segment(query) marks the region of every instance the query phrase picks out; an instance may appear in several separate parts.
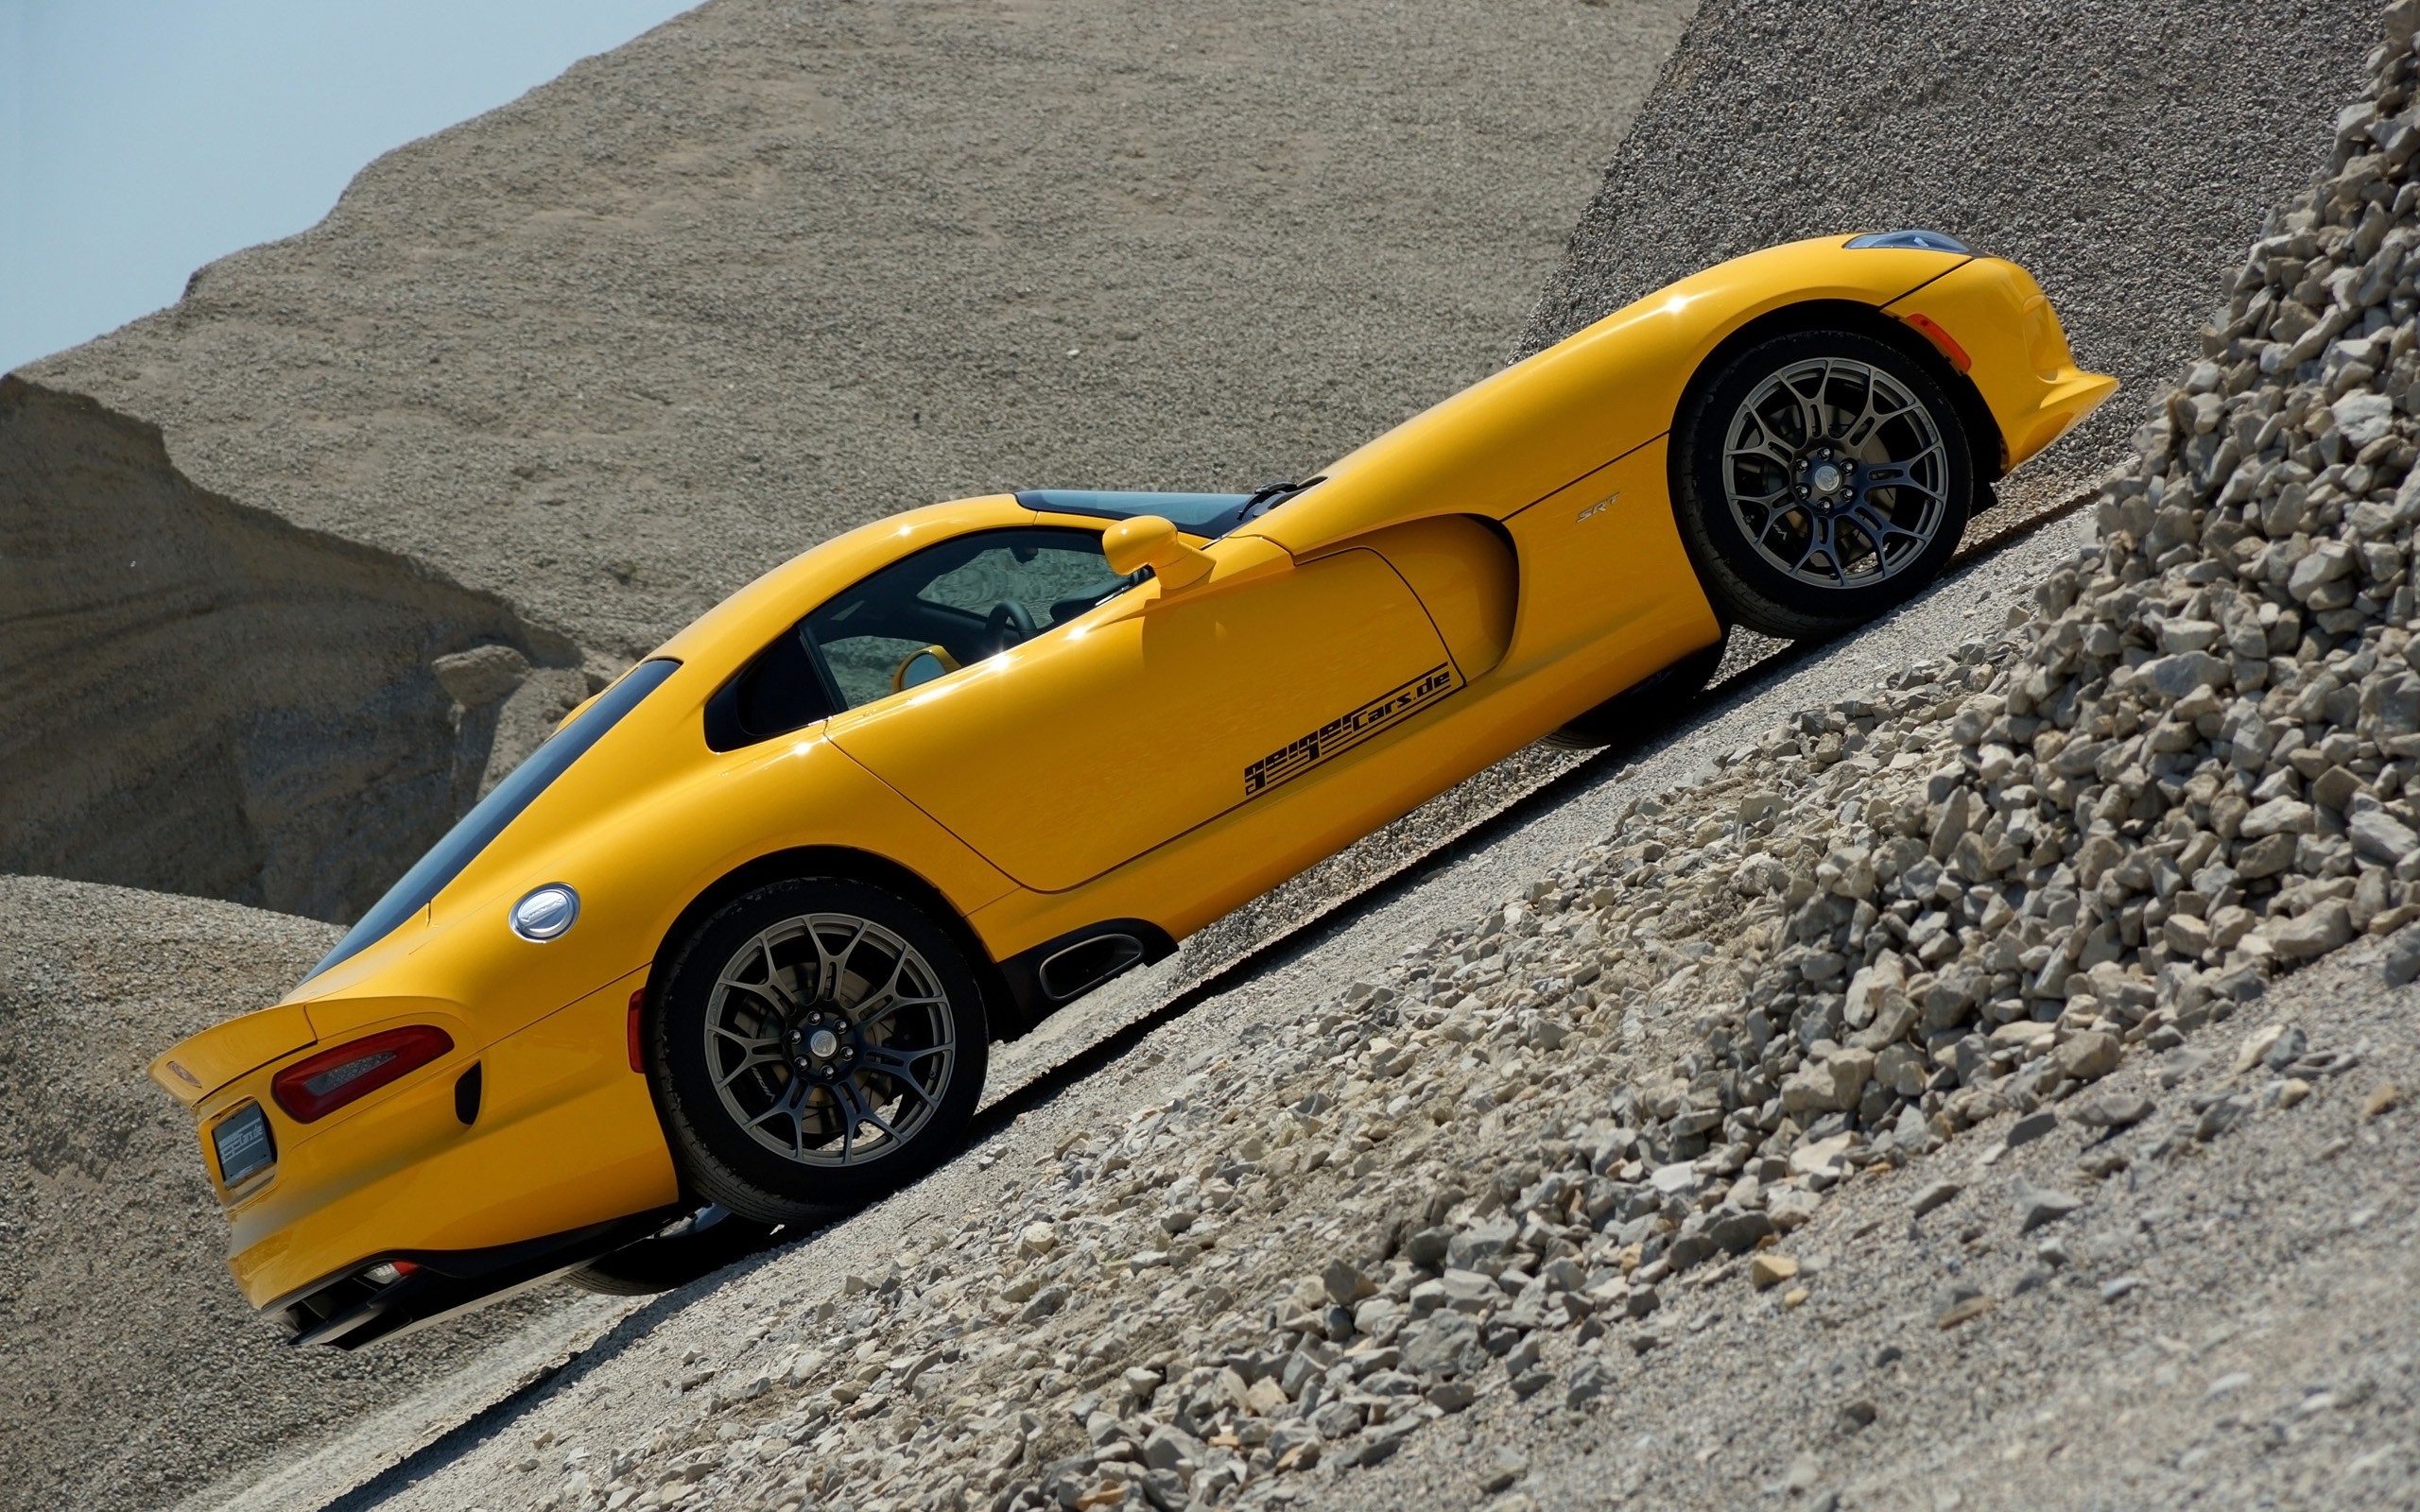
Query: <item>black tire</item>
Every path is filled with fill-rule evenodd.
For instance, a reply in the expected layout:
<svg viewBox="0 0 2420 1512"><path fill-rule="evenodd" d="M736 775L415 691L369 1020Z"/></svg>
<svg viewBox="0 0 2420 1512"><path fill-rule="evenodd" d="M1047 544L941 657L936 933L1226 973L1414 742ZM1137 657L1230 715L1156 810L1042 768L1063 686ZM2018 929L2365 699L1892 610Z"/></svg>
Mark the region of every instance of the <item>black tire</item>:
<svg viewBox="0 0 2420 1512"><path fill-rule="evenodd" d="M976 1108L988 1065L988 1027L980 987L950 934L917 906L882 888L845 878L811 878L762 885L723 904L690 936L647 1005L646 1040L651 1085L686 1191L768 1225L806 1223L862 1207L927 1173L956 1148Z"/></svg>
<svg viewBox="0 0 2420 1512"><path fill-rule="evenodd" d="M1571 749L1593 749L1659 732L1684 712L1689 701L1708 684L1720 663L1728 637L1710 646L1691 653L1593 708L1544 737L1544 745Z"/></svg>
<svg viewBox="0 0 2420 1512"><path fill-rule="evenodd" d="M1786 640L1824 637L1873 619L1920 592L1939 576L1954 552L1977 499L1970 447L1954 404L1924 364L1887 341L1851 331L1819 330L1780 335L1741 352L1698 384L1677 418L1669 464L1676 518L1685 549L1722 619Z"/></svg>
<svg viewBox="0 0 2420 1512"><path fill-rule="evenodd" d="M769 1246L779 1227L745 1218L714 1205L668 1226L665 1230L601 1257L566 1274L564 1280L577 1288L599 1295L631 1297L653 1295L684 1285Z"/></svg>

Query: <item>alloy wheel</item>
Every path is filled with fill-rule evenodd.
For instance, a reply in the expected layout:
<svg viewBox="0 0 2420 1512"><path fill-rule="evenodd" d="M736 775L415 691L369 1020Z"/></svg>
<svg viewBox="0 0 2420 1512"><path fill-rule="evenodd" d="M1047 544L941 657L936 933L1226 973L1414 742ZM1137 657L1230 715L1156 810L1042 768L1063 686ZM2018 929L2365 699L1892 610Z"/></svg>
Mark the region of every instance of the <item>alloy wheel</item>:
<svg viewBox="0 0 2420 1512"><path fill-rule="evenodd" d="M1893 375L1862 361L1824 357L1797 361L1771 374L1737 406L1727 428L1721 465L1726 502L1742 533L1766 561L1797 581L1824 589L1857 589L1886 579L1925 556L1948 517L1949 468L1940 424L1922 401Z"/></svg>
<svg viewBox="0 0 2420 1512"><path fill-rule="evenodd" d="M958 1018L940 975L913 945L875 921L847 913L815 913L787 919L761 932L732 954L717 975L702 1020L706 1066L717 1096L735 1125L765 1148L804 1165L828 1167L867 1165L902 1148L933 1118L958 1057Z"/></svg>

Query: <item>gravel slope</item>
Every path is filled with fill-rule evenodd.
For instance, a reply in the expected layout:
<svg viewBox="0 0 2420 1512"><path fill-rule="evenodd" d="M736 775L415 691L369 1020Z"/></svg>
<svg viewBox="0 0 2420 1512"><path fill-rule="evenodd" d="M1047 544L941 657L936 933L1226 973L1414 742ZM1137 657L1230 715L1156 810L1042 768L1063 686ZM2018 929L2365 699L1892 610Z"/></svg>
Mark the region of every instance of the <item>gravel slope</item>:
<svg viewBox="0 0 2420 1512"><path fill-rule="evenodd" d="M2413 610L2416 335L2412 12L2395 8L2372 97L2340 116L2326 181L2256 249L2212 345L2101 494L2095 540L2040 578L2002 636L1921 658L1698 762L1485 914L1416 945L1337 994L1291 998L1188 1063L1191 1077L1151 1104L1095 1082L1042 1153L1015 1132L867 1220L758 1264L426 1464L430 1479L371 1487L354 1504L536 1506L805 1505L1385 1504L1506 1491L1508 1508L1576 1499L1728 1507L1759 1491L1824 1504L2105 1503L2197 1493L2222 1503L2411 1492L2409 1289L2377 1275L2420 1226L2394 1171L2408 1161L2412 1042L2370 947L2270 993L2269 981L2373 936L2395 982L2419 974L2420 816L2404 783L2420 757L2420 618ZM1960 583L1901 618L1932 620ZM2284 1349L2261 1335L2320 1322Z"/></svg>
<svg viewBox="0 0 2420 1512"><path fill-rule="evenodd" d="M192 1121L145 1076L149 1057L180 1037L274 999L336 939L333 926L237 906L41 878L0 878L0 1507L162 1505L261 1456L285 1452L449 1376L475 1357L493 1332L563 1308L560 1296L510 1305L478 1326L432 1329L424 1347L375 1356L293 1351L242 1303L224 1269L225 1233L195 1147Z"/></svg>

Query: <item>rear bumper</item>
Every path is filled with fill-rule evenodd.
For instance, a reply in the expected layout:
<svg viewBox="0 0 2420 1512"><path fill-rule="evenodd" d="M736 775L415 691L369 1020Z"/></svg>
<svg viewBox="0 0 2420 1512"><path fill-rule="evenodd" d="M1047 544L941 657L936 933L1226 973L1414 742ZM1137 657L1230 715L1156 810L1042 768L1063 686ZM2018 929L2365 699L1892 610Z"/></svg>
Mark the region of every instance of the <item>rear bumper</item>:
<svg viewBox="0 0 2420 1512"><path fill-rule="evenodd" d="M529 1289L644 1237L681 1214L677 1207L488 1249L452 1252L398 1251L379 1257L310 1287L278 1304L291 1343L354 1349ZM412 1274L381 1285L363 1274L382 1262L406 1261L417 1268Z"/></svg>
<svg viewBox="0 0 2420 1512"><path fill-rule="evenodd" d="M1970 358L1967 373L2000 430L2003 471L2014 468L2049 445L2117 390L2117 379L2077 368L2053 308L2031 276L2015 265L1995 258L1977 258L1885 307L1885 313L1905 320L1916 316L1945 331Z"/></svg>
<svg viewBox="0 0 2420 1512"><path fill-rule="evenodd" d="M677 1202L678 1183L646 1077L630 1069L626 1004L644 975L636 972L474 1053L466 1048L315 1125L296 1125L274 1103L268 1084L285 1060L261 1067L211 1097L200 1109L205 1148L214 1117L246 1101L256 1101L269 1117L279 1158L270 1175L238 1192L227 1211L233 1228L230 1268L249 1302L260 1309L288 1307L347 1284L372 1263L409 1259L427 1268L397 1287L389 1310L446 1311L528 1280L516 1267L546 1259L545 1275L629 1241L625 1228ZM466 1125L457 1086L475 1064L480 1089ZM571 1253L595 1240L602 1248Z"/></svg>

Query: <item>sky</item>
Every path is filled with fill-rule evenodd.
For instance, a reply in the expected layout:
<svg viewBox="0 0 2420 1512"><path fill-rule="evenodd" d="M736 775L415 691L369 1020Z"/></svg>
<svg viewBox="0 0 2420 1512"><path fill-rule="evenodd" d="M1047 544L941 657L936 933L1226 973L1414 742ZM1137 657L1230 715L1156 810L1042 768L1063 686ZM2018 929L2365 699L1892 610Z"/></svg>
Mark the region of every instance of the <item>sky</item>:
<svg viewBox="0 0 2420 1512"><path fill-rule="evenodd" d="M695 4L697 0L0 0L0 371L78 343L174 301L196 267L240 248L299 232L323 217L354 173L382 152L509 101L585 56L608 50Z"/></svg>

